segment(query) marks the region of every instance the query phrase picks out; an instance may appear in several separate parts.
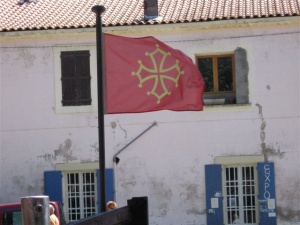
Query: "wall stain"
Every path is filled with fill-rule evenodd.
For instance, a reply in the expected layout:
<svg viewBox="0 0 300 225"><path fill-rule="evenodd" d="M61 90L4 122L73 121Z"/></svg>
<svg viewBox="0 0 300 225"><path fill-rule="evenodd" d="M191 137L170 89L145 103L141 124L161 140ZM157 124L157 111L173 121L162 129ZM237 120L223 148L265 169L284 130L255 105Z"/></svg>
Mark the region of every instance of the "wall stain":
<svg viewBox="0 0 300 225"><path fill-rule="evenodd" d="M276 156L282 159L284 156L285 152L281 152L280 147L279 147L276 149L272 146L266 144L265 141L266 134L265 133L265 129L267 125L263 115L263 110L261 105L257 103L256 102L256 106L258 107L258 114L261 120L260 130L261 150L264 157L265 162L267 162L269 161L269 157L274 156Z"/></svg>
<svg viewBox="0 0 300 225"><path fill-rule="evenodd" d="M62 157L65 162L69 162L75 160L77 160L77 157L73 156L73 152L71 148L72 146L72 140L67 138L64 143L59 145L58 149L53 150L53 154L48 153L36 157L41 158L48 162L52 162L57 160L58 157Z"/></svg>
<svg viewBox="0 0 300 225"><path fill-rule="evenodd" d="M36 193L39 193L40 189L41 189L37 180L36 179L33 183L32 185L32 183L28 184L26 188L28 193L30 194L28 195L36 195Z"/></svg>
<svg viewBox="0 0 300 225"><path fill-rule="evenodd" d="M97 141L96 143L95 143L91 145L90 145L92 153L93 151L95 155L95 159L99 159L99 146Z"/></svg>
<svg viewBox="0 0 300 225"><path fill-rule="evenodd" d="M66 162L78 159L72 155L73 153L72 148L71 150L72 144L72 143L71 139L67 138L64 143L65 144L60 144L58 148L59 149L54 150L54 153L55 157L60 156L62 156L65 160Z"/></svg>
<svg viewBox="0 0 300 225"><path fill-rule="evenodd" d="M160 199L166 199L170 200L172 197L173 196L172 189L168 188L170 187L165 187L165 181L157 181L153 180L152 182L151 179L149 185L151 190L153 190L154 195Z"/></svg>
<svg viewBox="0 0 300 225"><path fill-rule="evenodd" d="M195 208L191 208L193 209L188 209L186 212L187 215L201 215L201 211Z"/></svg>
<svg viewBox="0 0 300 225"><path fill-rule="evenodd" d="M119 126L120 130L124 132L124 139L128 138L127 137L127 132L119 123Z"/></svg>
<svg viewBox="0 0 300 225"><path fill-rule="evenodd" d="M48 64L50 60L49 61L50 55L50 53L48 52L44 54L43 53L42 62L44 65L44 66L48 66L46 65Z"/></svg>
<svg viewBox="0 0 300 225"><path fill-rule="evenodd" d="M117 127L119 127L121 131L123 131L125 135L124 139L125 138L126 140L127 136L127 132L120 124L118 120L110 122L110 125L112 129L116 130ZM114 132L115 134L115 131Z"/></svg>
<svg viewBox="0 0 300 225"><path fill-rule="evenodd" d="M12 177L12 181L15 187L16 186L17 186L21 188L22 189L24 189L26 184L25 183L26 180L24 176L14 176Z"/></svg>
<svg viewBox="0 0 300 225"><path fill-rule="evenodd" d="M32 182L28 183L26 182L26 178L23 176L13 176L12 179L13 187L18 188L23 190L27 190L27 193L30 195L36 195L36 193L38 193L40 189L39 184L37 180L33 181L33 184Z"/></svg>
<svg viewBox="0 0 300 225"><path fill-rule="evenodd" d="M137 183L136 180L128 180L124 182L120 185L123 187L129 188L128 187L128 186L132 186L132 187L136 186Z"/></svg>
<svg viewBox="0 0 300 225"><path fill-rule="evenodd" d="M55 155L53 154L46 153L46 154L39 156L37 157L40 158L44 159L44 161L49 162L53 165L54 168L54 164L53 163L56 159Z"/></svg>
<svg viewBox="0 0 300 225"><path fill-rule="evenodd" d="M279 218L284 221L295 222L299 222L300 220L300 210L297 211L293 210L287 210L287 209L283 207L279 207L279 205L276 209L277 213Z"/></svg>
<svg viewBox="0 0 300 225"><path fill-rule="evenodd" d="M1 55L0 53L1 58L1 62L3 65L6 64L10 63L11 59L11 57L7 49L5 48L3 48L2 51Z"/></svg>
<svg viewBox="0 0 300 225"><path fill-rule="evenodd" d="M114 129L115 129L117 125L118 124L114 121L110 123L111 128Z"/></svg>
<svg viewBox="0 0 300 225"><path fill-rule="evenodd" d="M300 222L300 218L299 201L298 203L299 196L300 182L299 180L295 180L295 177L291 177L288 179L284 179L285 183L289 185L282 189L281 189L277 195L277 202L279 201L283 202L283 205L279 206L276 207L278 218L283 221L298 222Z"/></svg>
<svg viewBox="0 0 300 225"><path fill-rule="evenodd" d="M23 60L24 62L24 66L25 68L29 68L33 66L35 58L35 55L30 52L27 48L22 48L18 51L20 51L20 56Z"/></svg>

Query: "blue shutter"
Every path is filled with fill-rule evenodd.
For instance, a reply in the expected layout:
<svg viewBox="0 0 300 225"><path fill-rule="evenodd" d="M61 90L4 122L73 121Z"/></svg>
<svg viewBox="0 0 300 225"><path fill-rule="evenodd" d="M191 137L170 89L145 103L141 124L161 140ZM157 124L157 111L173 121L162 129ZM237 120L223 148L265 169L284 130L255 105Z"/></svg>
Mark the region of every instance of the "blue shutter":
<svg viewBox="0 0 300 225"><path fill-rule="evenodd" d="M105 174L106 178L105 185L106 194L105 199L106 200L105 202L111 201L115 201L114 196L114 182L113 169L111 168L109 168L105 170ZM100 208L101 198L102 197L100 191L100 181L101 177L100 176L100 172L98 168L96 172L97 176L97 182L98 200L98 212L102 211L101 210Z"/></svg>
<svg viewBox="0 0 300 225"><path fill-rule="evenodd" d="M257 163L258 179L258 192L259 205L260 221L260 225L275 225L277 224L277 220L275 200L275 179L274 164L275 163L272 162L268 163Z"/></svg>
<svg viewBox="0 0 300 225"><path fill-rule="evenodd" d="M222 185L222 169L221 165L215 164L211 165L205 165L205 177L206 197L207 225L219 225L224 224L223 221L223 206Z"/></svg>
<svg viewBox="0 0 300 225"><path fill-rule="evenodd" d="M44 174L44 189L45 187L44 194L48 196L49 196L49 200L53 201L57 201L61 203L61 204L63 203L62 188L62 172L60 171L45 171Z"/></svg>

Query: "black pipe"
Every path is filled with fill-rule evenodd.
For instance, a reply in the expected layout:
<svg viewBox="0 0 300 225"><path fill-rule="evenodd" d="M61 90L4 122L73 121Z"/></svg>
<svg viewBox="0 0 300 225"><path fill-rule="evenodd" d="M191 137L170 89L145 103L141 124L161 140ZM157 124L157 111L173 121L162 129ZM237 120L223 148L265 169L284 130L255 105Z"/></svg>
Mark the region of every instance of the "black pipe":
<svg viewBox="0 0 300 225"><path fill-rule="evenodd" d="M101 14L105 11L105 7L97 5L92 7L92 12L96 13L96 37L97 59L97 75L98 97L98 119L99 141L99 158L100 180L100 207L100 212L104 212L106 208L106 201L105 180L105 147L104 124L104 98L103 100L104 93L103 76L102 63L103 65L102 58L102 27Z"/></svg>

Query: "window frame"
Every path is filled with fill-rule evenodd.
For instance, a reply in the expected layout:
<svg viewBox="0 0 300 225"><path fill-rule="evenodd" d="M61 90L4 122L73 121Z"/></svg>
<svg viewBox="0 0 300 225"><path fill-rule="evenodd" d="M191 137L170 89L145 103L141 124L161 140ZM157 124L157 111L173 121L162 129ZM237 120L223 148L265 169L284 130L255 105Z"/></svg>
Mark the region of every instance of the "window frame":
<svg viewBox="0 0 300 225"><path fill-rule="evenodd" d="M72 163L60 163L55 165L55 170L49 171L44 171L44 194L48 196L50 201L57 201L64 206L63 207L64 214L67 220L68 215L66 211L66 203L67 187L64 182L65 176L64 176L66 171L72 171L70 172L79 171L96 171L96 175L97 181L96 180L97 192L97 209L99 213L102 210L100 204L102 198L101 193L99 182L101 178L99 167L99 162L80 163L74 162ZM108 201L115 201L115 178L113 168L106 168L105 171L106 194L105 199ZM57 188L53 188L53 184L55 184Z"/></svg>
<svg viewBox="0 0 300 225"><path fill-rule="evenodd" d="M232 63L233 67L232 69L235 76L233 82L235 93L231 92L218 92L220 93L205 92L203 95L203 99L206 107L209 106L219 106L217 105L226 106L235 106L248 105L250 104L249 97L249 65L248 60L247 49L240 47L238 47L232 51L220 52L210 52L198 54L195 54L195 61L198 68L199 68L198 63L198 58L203 57L203 58L211 56L217 56L217 57L229 55L234 55Z"/></svg>
<svg viewBox="0 0 300 225"><path fill-rule="evenodd" d="M62 75L61 79L63 95L62 98L62 104L65 108L65 106L74 106L91 105L92 100L91 97L91 83L90 60L90 50L84 50L82 51L62 51L60 56L62 65Z"/></svg>
<svg viewBox="0 0 300 225"><path fill-rule="evenodd" d="M235 63L235 58L234 53L225 53L223 54L219 54L201 55L197 55L196 58L197 66L199 69L199 64L198 60L202 58L212 58L213 68L212 66L213 72L213 86L214 91L210 92L206 92L205 90L204 95L214 94L218 94L220 95L228 93L236 93L236 82ZM220 57L230 57L232 61L232 80L233 90L231 91L219 91L219 87L218 64L218 58L222 58Z"/></svg>
<svg viewBox="0 0 300 225"><path fill-rule="evenodd" d="M100 212L99 207L99 197L98 195L100 194L98 190L99 183L97 175L97 170L99 167L99 163L95 162L91 163L70 163L56 164L55 166L55 170L57 171L61 171L62 175L61 179L62 183L62 190L63 194L62 198L64 203L63 207L65 218L68 223L71 222L69 219L68 196L68 186L67 181L68 177L67 174L70 173L84 173L89 172L87 173L93 172L95 176L95 184L96 190L95 188L96 200L96 213Z"/></svg>
<svg viewBox="0 0 300 225"><path fill-rule="evenodd" d="M243 213L240 213L241 212L245 212L245 208L246 210L249 205L244 205L243 203L243 199L248 196L253 197L254 195L255 199L255 203L254 205L250 205L251 207L255 207L255 214L254 219L256 219L255 223L252 222L251 224L259 224L259 210L258 187L258 179L256 167L256 163L251 163L253 164L234 164L222 165L222 181L223 185L222 189L224 197L223 205L224 212L223 217L224 215L224 224L226 225L235 224L234 222L234 218L228 218L228 212L233 211L231 212L238 211L238 215L237 219L242 220L238 223L243 223L244 217ZM229 181L226 180L226 169L230 169L231 168L236 168L238 172L238 180L239 184L237 185L232 186L232 187L236 187L239 189L238 192L239 194L235 195L233 195L238 197L239 202L237 206L233 207L230 204L228 205L227 199L230 199L231 194L227 194L227 188L231 186L226 185ZM255 189L254 190L254 194L250 195L249 195L242 193L241 194L242 188L248 187L241 184L242 182L243 184L242 174L241 174L243 169L246 168L250 168L250 166L253 170L253 179L254 185L250 186ZM237 208L234 211L233 208ZM229 221L233 222L231 223L227 222Z"/></svg>
<svg viewBox="0 0 300 225"><path fill-rule="evenodd" d="M76 46L54 46L54 53L55 75L55 113L72 113L93 112L97 112L98 108L97 95L97 69L96 48L94 45L80 45ZM66 106L63 106L62 101L62 84L61 77L62 79L61 64L61 59L60 57L61 53L66 51L89 51L90 55L90 77L91 75L90 84L91 98L92 100L91 105Z"/></svg>
<svg viewBox="0 0 300 225"><path fill-rule="evenodd" d="M98 200L97 191L97 181L96 170L72 170L68 171L63 171L63 186L68 188L64 188L65 194L66 193L64 197L65 198L64 203L65 201L64 207L65 215L67 216L66 220L69 222L73 222L87 217L98 213L97 198ZM94 195L89 196L94 198L94 206L87 207L83 207L85 206L87 197L86 194L83 189L84 186L94 186L94 190L93 191ZM85 183L83 179L83 174L93 174L94 178L94 183ZM68 178L69 180L70 176L75 174L79 175L78 176L78 183L68 183ZM70 187L74 186L75 184L75 188L78 184L78 190L76 189L74 194L76 195L72 196L71 194L72 193L68 191ZM77 208L70 208L69 205L73 198L77 203L75 204L79 204ZM79 210L81 211L74 213L75 216L79 214L80 218L77 218L74 220L71 219L73 214L69 212L80 209ZM90 215L86 215L90 213L86 212L89 209L93 209L95 211ZM76 201L77 197L79 200L79 202Z"/></svg>
<svg viewBox="0 0 300 225"><path fill-rule="evenodd" d="M258 194L259 189L258 185L259 182L257 169L257 164L264 161L264 156L262 155L254 155L252 156L224 156L216 157L214 161L216 162L214 163L221 165L222 169L222 191L224 199L223 202L223 224L231 224L226 222L228 221L227 214L227 205L226 196L227 198L226 189L226 168L231 167L240 167L240 168L252 166L254 169L255 193L256 202L255 205L255 209L256 223L252 223L255 224L260 224L259 214L260 212L259 206L260 208Z"/></svg>

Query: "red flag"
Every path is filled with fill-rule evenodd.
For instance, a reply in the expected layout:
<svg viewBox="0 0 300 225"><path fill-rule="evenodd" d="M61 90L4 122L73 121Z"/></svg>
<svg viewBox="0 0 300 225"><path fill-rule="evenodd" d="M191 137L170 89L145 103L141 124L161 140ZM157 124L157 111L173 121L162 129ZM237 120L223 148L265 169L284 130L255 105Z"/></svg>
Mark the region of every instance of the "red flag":
<svg viewBox="0 0 300 225"><path fill-rule="evenodd" d="M202 95L205 85L201 74L190 58L180 51L174 49L153 37L130 38L106 34L104 35L105 51L106 96L107 113L127 113L146 112L160 110L186 111L191 110L203 110L203 105Z"/></svg>

